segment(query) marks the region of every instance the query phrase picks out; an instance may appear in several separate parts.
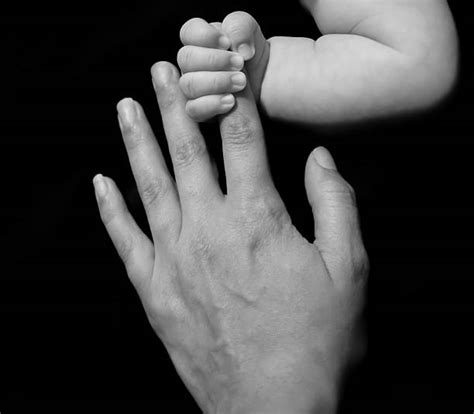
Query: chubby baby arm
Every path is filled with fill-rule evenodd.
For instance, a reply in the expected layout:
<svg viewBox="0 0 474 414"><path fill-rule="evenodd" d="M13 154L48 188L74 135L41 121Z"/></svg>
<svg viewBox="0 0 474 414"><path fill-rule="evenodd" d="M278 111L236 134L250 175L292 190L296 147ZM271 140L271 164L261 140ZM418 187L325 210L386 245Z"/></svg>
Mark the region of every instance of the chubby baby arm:
<svg viewBox="0 0 474 414"><path fill-rule="evenodd" d="M260 103L269 115L276 118L313 124L337 123L347 121L357 121L408 113L430 107L444 98L452 88L456 79L458 54L456 30L446 0L308 0L303 2L313 16L323 36L315 41L307 38L277 37L269 39L271 51L267 69L261 88Z"/></svg>

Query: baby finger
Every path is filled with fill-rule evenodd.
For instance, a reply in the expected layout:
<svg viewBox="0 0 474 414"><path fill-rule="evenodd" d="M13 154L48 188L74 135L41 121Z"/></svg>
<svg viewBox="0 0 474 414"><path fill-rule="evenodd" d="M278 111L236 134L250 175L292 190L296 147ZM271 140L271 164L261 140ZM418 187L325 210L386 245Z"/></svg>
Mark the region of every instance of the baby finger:
<svg viewBox="0 0 474 414"><path fill-rule="evenodd" d="M181 89L188 99L193 99L207 95L222 94L238 92L245 88L247 81L245 74L242 72L232 72L228 71L224 72L213 72L202 71L198 72L189 72L182 75L179 82Z"/></svg>
<svg viewBox="0 0 474 414"><path fill-rule="evenodd" d="M227 113L235 104L235 98L231 93L226 95L207 95L196 99L190 100L186 103L186 112L191 118L198 122L202 122L214 117L214 116Z"/></svg>

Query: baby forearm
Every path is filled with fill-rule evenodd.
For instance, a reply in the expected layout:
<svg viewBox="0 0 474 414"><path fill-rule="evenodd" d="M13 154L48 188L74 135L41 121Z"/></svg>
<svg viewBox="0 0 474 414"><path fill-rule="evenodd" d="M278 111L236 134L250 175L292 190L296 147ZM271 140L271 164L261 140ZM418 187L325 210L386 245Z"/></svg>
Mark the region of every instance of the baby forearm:
<svg viewBox="0 0 474 414"><path fill-rule="evenodd" d="M330 123L371 118L409 111L426 105L430 101L436 101L443 92L438 90L437 85L428 86L429 78L425 78L426 71L415 62L412 57L368 38L355 35L326 35L315 41L305 38L293 38L279 37L270 39L271 48L270 57L262 87L260 100L265 110L270 116L288 120L313 123Z"/></svg>
<svg viewBox="0 0 474 414"><path fill-rule="evenodd" d="M270 116L289 120L314 123L329 123L372 118L406 112L427 107L437 102L451 89L456 74L457 50L455 30L448 9L433 12L428 10L410 10L401 8L363 18L359 16L344 24L331 23L330 16L320 16L316 20L325 35L315 41L307 38L274 37L270 41L270 56L262 87L260 99L263 107Z"/></svg>
<svg viewBox="0 0 474 414"><path fill-rule="evenodd" d="M295 38L279 37L270 39L271 48L270 57L262 87L260 100L265 110L270 116L295 121L318 123L326 123L363 118L376 112L392 111L399 105L406 107L406 101L400 88L400 81L404 75L403 67L407 58L395 50L363 37L348 35L327 35L315 41L305 38Z"/></svg>

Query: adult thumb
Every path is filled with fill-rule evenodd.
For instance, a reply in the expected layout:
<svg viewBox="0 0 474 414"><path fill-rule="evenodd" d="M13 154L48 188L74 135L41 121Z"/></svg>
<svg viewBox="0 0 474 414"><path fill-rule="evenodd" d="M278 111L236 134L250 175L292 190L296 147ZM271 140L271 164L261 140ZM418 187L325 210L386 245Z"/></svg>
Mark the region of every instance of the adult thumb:
<svg viewBox="0 0 474 414"><path fill-rule="evenodd" d="M307 161L305 173L305 185L308 198L313 211L315 239L314 243L320 252L332 277L337 278L345 277L352 274L360 273L360 268L368 265L367 255L363 245L354 190L338 172L334 160L328 150L323 147L318 147L311 154Z"/></svg>

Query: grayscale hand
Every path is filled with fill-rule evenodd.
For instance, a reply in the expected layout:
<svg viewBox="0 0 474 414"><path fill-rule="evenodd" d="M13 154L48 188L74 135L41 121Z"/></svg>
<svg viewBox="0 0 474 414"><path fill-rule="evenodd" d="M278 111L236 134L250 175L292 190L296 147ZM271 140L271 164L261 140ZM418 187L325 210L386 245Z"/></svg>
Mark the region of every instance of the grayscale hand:
<svg viewBox="0 0 474 414"><path fill-rule="evenodd" d="M119 101L118 110L122 134L151 230L152 241L141 231L130 214L118 189L112 179L97 174L94 181L101 217L112 240L141 299L151 325L164 344L181 378L205 413L290 413L335 412L341 375L358 344L358 322L363 304L369 262L361 238L354 193L349 184L341 177L329 152L321 147L314 150L307 161L305 179L307 194L314 213L315 242L308 241L297 231L272 181L267 160L263 133L253 96L249 88L238 94L235 108L220 121L227 190L227 194L223 194L217 181L205 143L197 124L185 112L185 99L178 85L179 73L171 63L159 62L152 67L152 74L175 175L173 179L141 106L129 98Z"/></svg>

